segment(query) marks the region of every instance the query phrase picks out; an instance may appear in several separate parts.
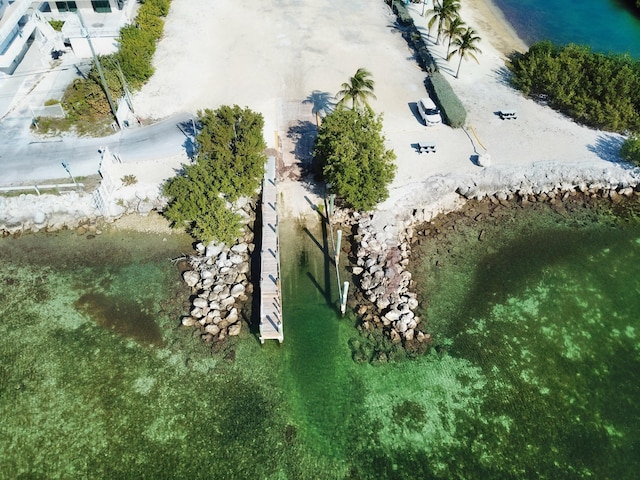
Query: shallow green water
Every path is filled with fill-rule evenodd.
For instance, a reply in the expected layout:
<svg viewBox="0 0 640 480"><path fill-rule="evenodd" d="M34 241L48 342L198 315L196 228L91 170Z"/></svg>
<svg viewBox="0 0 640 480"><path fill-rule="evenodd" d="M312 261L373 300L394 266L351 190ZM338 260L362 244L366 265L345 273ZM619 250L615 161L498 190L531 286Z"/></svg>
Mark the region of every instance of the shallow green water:
<svg viewBox="0 0 640 480"><path fill-rule="evenodd" d="M323 257L323 233L318 226L282 225L285 342L261 344L247 333L214 356L188 329L177 328L186 292L170 259L189 249L187 238L105 234L90 240L70 234L0 240L0 478L479 478L634 478L640 464L640 325L636 314L640 309L640 225L636 219L619 222L605 212L570 214L545 210L506 215L494 224L459 226L456 235L423 244L415 274L427 292L424 315L437 337L438 349L416 360L369 364L353 362L350 344L363 341L353 327L353 319L337 316L335 271ZM478 242L477 229L485 229L484 241Z"/></svg>

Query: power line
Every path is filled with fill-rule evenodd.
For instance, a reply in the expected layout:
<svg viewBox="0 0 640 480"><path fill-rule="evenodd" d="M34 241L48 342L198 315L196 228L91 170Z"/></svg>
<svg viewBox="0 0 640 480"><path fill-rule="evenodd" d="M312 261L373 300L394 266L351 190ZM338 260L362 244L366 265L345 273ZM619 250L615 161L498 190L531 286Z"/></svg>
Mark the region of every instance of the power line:
<svg viewBox="0 0 640 480"><path fill-rule="evenodd" d="M87 60L71 65L60 66L45 70L35 70L27 71L19 73L15 73L12 75L5 77L6 81L15 78L19 78L49 73L60 71L64 71L72 69L76 69L80 66L84 66L91 65L92 61Z"/></svg>

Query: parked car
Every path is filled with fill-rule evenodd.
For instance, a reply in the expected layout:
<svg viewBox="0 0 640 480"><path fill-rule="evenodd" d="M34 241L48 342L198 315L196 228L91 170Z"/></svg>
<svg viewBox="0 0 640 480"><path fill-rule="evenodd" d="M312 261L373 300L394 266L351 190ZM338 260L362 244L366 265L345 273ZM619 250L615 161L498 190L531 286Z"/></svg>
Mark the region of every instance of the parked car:
<svg viewBox="0 0 640 480"><path fill-rule="evenodd" d="M427 126L442 123L442 119L439 111L435 104L428 96L424 98L420 99L417 103L418 112Z"/></svg>

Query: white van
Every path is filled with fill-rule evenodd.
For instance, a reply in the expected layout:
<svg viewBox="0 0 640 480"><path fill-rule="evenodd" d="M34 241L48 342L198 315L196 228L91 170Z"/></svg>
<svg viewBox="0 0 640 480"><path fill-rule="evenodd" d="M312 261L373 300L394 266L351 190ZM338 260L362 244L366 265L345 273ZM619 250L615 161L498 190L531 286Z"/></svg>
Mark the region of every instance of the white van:
<svg viewBox="0 0 640 480"><path fill-rule="evenodd" d="M428 96L424 98L420 99L417 103L418 112L424 121L427 126L442 123L442 119L440 113L435 104Z"/></svg>

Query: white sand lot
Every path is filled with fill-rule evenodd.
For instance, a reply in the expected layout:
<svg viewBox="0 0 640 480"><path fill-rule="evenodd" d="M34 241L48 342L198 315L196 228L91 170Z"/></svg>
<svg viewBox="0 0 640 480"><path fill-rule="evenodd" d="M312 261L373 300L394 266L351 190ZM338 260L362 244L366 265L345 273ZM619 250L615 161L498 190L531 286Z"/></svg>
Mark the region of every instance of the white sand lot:
<svg viewBox="0 0 640 480"><path fill-rule="evenodd" d="M316 1L285 0L257 2L248 0L174 0L154 60L156 74L134 99L135 112L146 118L162 118L179 111L192 111L234 103L261 112L265 118L265 138L270 147L280 147L285 166L291 167L307 157L313 144L308 133L315 124L312 97L333 96L360 66L372 71L377 99L370 102L374 110L384 114L384 130L389 146L397 155L398 174L391 188L391 198L379 208L389 211L419 202L428 179L495 171L499 179L501 169L520 168L524 171L541 162L611 167L621 137L581 127L550 109L524 98L507 84L503 52L524 46L495 16L483 0L464 1L461 14L464 21L475 28L481 37L479 63L463 60L459 79L453 78L459 60L445 61L445 46L434 46L432 52L468 111L467 123L477 132L478 142L469 129L453 129L447 126L425 127L415 114L415 102L426 93L424 85L425 73L421 71L395 24L395 17L382 0ZM281 183L286 211L295 216L311 210L302 197L307 194L313 203L318 201L301 182L288 180ZM484 169L473 163L472 155L485 152L480 143L489 150L493 166ZM439 150L434 154L418 154L414 145L421 140L435 141ZM499 109L514 108L520 113L517 120L503 121L495 114ZM422 4L410 4L417 24L427 35L426 20L420 16Z"/></svg>

